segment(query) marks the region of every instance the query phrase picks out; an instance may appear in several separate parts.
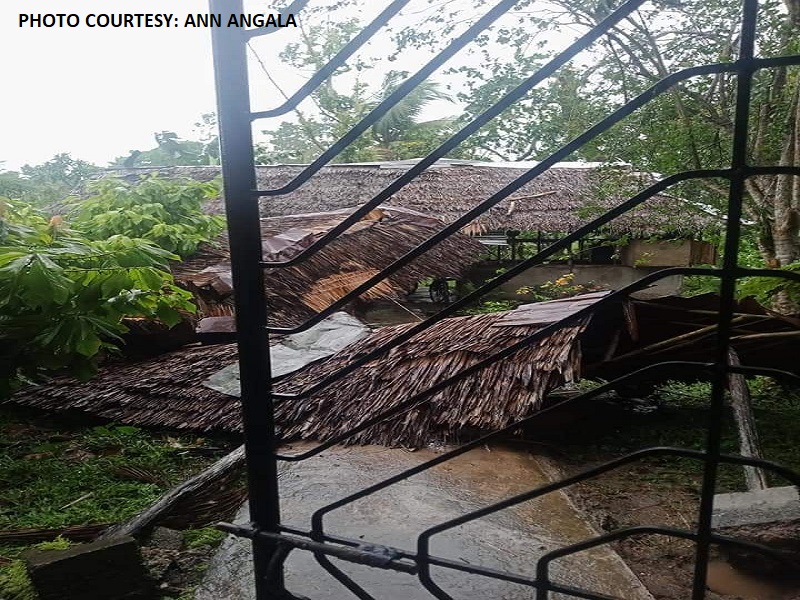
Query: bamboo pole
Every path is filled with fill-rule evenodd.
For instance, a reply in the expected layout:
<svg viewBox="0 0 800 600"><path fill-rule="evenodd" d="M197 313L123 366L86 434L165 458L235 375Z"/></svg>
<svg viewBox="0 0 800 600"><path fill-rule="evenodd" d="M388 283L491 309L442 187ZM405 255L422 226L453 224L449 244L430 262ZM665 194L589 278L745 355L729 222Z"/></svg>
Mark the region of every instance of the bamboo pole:
<svg viewBox="0 0 800 600"><path fill-rule="evenodd" d="M607 361L607 363L617 362L641 355L655 352L666 349L671 349L680 346L687 342L694 342L703 337L714 333L717 328L717 324L713 324L696 330L654 343L649 345L615 357ZM730 322L733 324L737 324L746 320L741 317L737 317Z"/></svg>

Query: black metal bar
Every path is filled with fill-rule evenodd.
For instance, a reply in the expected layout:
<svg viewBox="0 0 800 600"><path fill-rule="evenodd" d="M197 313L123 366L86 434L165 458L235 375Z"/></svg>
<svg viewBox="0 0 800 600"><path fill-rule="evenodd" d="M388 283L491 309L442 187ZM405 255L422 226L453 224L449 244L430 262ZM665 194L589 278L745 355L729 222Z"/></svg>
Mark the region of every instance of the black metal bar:
<svg viewBox="0 0 800 600"><path fill-rule="evenodd" d="M420 556L416 552L394 547L393 550L401 557L418 563L428 562L432 565L466 573L537 588L546 584L527 576L466 563L434 555ZM613 541L637 535L659 534L693 540L697 533L669 527L638 526L619 530L550 551L541 557L540 561L552 557L549 561ZM784 563L790 560L781 551L756 543L745 541L730 537L714 534L712 538L715 544L735 546L758 552ZM547 582L552 591L574 595L583 598L600 598L607 600L609 596L596 596L586 591ZM357 548L362 545L364 541L328 534L323 539L330 543ZM314 533L282 525L282 531L297 536L311 538Z"/></svg>
<svg viewBox="0 0 800 600"><path fill-rule="evenodd" d="M251 120L280 116L296 108L301 101L320 85L341 66L379 30L411 0L394 0L369 24L364 28L337 53L333 58L316 73L281 105L273 109L256 112L251 115Z"/></svg>
<svg viewBox="0 0 800 600"><path fill-rule="evenodd" d="M729 366L729 372L747 375L758 375L772 378L792 383L796 385L800 385L800 375L776 369L759 367L745 366Z"/></svg>
<svg viewBox="0 0 800 600"><path fill-rule="evenodd" d="M318 553L314 554L315 559L318 563L324 569L333 577L356 596L360 600L376 600L373 596L368 593L345 573L337 567L324 554Z"/></svg>
<svg viewBox="0 0 800 600"><path fill-rule="evenodd" d="M284 533L263 531L253 526L245 526L226 523L218 523L218 528L238 536L253 539L260 539L289 546L339 558L350 562L367 565L372 567L412 574L416 574L417 568L414 564L404 563L392 557L392 548L384 547L387 553L379 553L356 548L344 547L288 535Z"/></svg>
<svg viewBox="0 0 800 600"><path fill-rule="evenodd" d="M460 143L599 38L615 23L634 11L645 0L630 0L399 178L289 262L262 262L257 197L284 194L298 188L374 123L399 100L516 2L503 0L443 52L405 82L379 106L282 189L256 191L251 128L253 119L286 113L338 67L406 2L397 0L279 108L258 113L250 113L245 51L247 39L265 33L258 30L213 32L226 196L237 307L243 406L253 524L236 531L254 539L257 600L283 597L282 562L293 547L313 552L319 563L357 597L372 600L371 596L329 561L328 556L412 572L417 562L421 582L436 598L451 598L429 578L431 564L532 586L545 599L550 590L592 600L610 600L605 596L548 583L548 565L554 559L628 535L665 533L697 540L693 600L703 599L709 545L725 542L710 530L710 517L718 464L725 463L767 467L794 483L800 483L799 475L771 462L720 454L723 389L729 372L755 373L799 380L798 375L771 369L729 366L728 359L736 280L751 276L782 277L800 282L800 273L740 268L736 261L745 178L759 174L800 173L798 167L749 167L746 163L747 121L753 72L759 69L800 64L800 56L755 59L752 54L758 0L745 0L740 54L736 62L698 67L672 74L565 146L537 166L415 248L341 300L297 328L267 328L266 306L262 299L264 267L282 268L307 259ZM717 360L713 363L674 362L646 367L575 398L572 402L602 393L603 389L677 363L714 375L706 451L654 448L620 458L620 464L665 452L705 463L697 532L693 533L654 527L616 532L548 553L539 561L536 579L457 563L428 554L431 535L477 518L597 474L595 469L508 499L428 529L419 536L416 555L393 548L388 556L358 548L359 543L330 543L334 538L323 533L324 514L447 460L559 407L561 403L503 429L352 494L314 512L310 540L293 538L279 522L276 459L299 460L313 456L337 442L425 401L431 394L498 361L535 342L567 323L585 317L600 307L669 274L709 275L721 278L722 300L717 335ZM306 329L444 239L582 145L676 83L693 76L731 71L738 74L736 118L731 168L682 173L663 180L614 209L409 331L297 394L273 394L270 388L267 332L292 333ZM303 399L417 334L514 276L675 183L705 176L729 180L729 208L724 263L721 269L666 268L612 294L565 321L551 325L337 437L297 456L276 456L271 400ZM295 0L285 12L300 11L308 0ZM224 13L223 0L211 0L212 11ZM234 0L230 13L242 9L242 0Z"/></svg>
<svg viewBox="0 0 800 600"><path fill-rule="evenodd" d="M725 405L725 394L727 387L730 344L737 281L738 259L741 231L742 204L745 190L750 107L754 68L753 61L758 11L758 0L744 0L744 4L738 61L740 67L737 73L736 103L731 161L732 175L730 181L724 254L721 272L720 303L717 336L717 369L713 380L707 434L705 467L703 476L698 521L692 600L704 600L712 532L712 515L723 429Z"/></svg>
<svg viewBox="0 0 800 600"><path fill-rule="evenodd" d="M247 459L250 517L255 526L263 531L277 532L280 521L277 462L273 454L275 443L273 411L272 403L263 401L271 392L269 343L266 331L267 315L266 302L251 299L264 297L263 273L258 264L261 254L261 233L257 202L253 202L251 192L255 185L252 132L249 117L249 98L245 32L236 28L212 28L212 35L225 198L235 300L241 386L242 421ZM282 568L271 572L268 567L278 547L272 541L262 539L253 541L256 592L258 600L278 599L283 593ZM242 12L242 0L210 0L211 13L230 14Z"/></svg>

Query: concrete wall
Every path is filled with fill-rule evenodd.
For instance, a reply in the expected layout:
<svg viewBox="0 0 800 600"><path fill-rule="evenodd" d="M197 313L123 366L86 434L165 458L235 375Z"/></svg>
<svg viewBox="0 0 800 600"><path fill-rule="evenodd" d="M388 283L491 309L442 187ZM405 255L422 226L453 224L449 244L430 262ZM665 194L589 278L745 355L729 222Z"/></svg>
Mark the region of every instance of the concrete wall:
<svg viewBox="0 0 800 600"><path fill-rule="evenodd" d="M500 296L510 299L524 299L515 292L523 286L534 286L555 280L568 273L574 273L574 283L585 285L592 284L611 289L619 289L647 275L661 269L654 267L642 267L636 268L618 265L584 265L551 264L533 267L500 287ZM682 276L671 276L657 282L651 287L636 293L636 297L654 297L679 293L682 283ZM496 271L500 266L496 263L483 263L473 267L464 278L474 285L479 285L496 275Z"/></svg>
<svg viewBox="0 0 800 600"><path fill-rule="evenodd" d="M715 262L714 246L707 242L692 240L637 240L632 241L621 250L621 261L623 265L632 267L637 265L651 267L686 266L698 264L710 264Z"/></svg>

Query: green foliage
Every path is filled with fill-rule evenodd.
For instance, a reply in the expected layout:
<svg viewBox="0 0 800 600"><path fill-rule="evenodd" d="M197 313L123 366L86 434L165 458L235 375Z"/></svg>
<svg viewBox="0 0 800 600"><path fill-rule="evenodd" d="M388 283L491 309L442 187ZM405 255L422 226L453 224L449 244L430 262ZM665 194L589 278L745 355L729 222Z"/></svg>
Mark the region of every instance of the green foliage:
<svg viewBox="0 0 800 600"><path fill-rule="evenodd" d="M38 543L34 545L34 548L45 551L52 550L64 550L68 549L73 545L70 541L66 539L61 536L57 536L55 539L48 541Z"/></svg>
<svg viewBox="0 0 800 600"><path fill-rule="evenodd" d="M0 598L7 600L38 600L38 596L28 576L24 561L20 560L14 560L0 569Z"/></svg>
<svg viewBox="0 0 800 600"><path fill-rule="evenodd" d="M171 131L162 131L154 135L157 147L149 150L132 150L127 157L118 157L113 162L114 166L129 167L170 166L195 166L219 164L219 143L216 131L216 114L208 113L201 116L201 122L194 124L201 136L200 140L181 140L176 133Z"/></svg>
<svg viewBox="0 0 800 600"><path fill-rule="evenodd" d="M34 379L46 370L69 369L79 377L88 377L94 372L96 358L102 349L113 350L127 328L122 321L126 317L139 317L160 320L170 326L180 321L182 312L194 312L190 294L176 286L168 270L167 261L178 257L146 240L114 235L104 240L88 240L67 228L61 217L54 217L49 221L28 206L5 200L0 203L0 350L0 397L7 395L23 381Z"/></svg>
<svg viewBox="0 0 800 600"><path fill-rule="evenodd" d="M184 540L187 548L191 549L202 548L212 548L218 545L224 538L226 534L222 531L212 527L205 527L207 528L191 529L184 532Z"/></svg>
<svg viewBox="0 0 800 600"><path fill-rule="evenodd" d="M589 91L590 82L576 70L566 68L557 78L548 80L547 85L536 88L481 129L465 143L465 147L474 157L486 160L537 160L545 157L582 132L587 125L599 119L605 104ZM467 88L456 97L467 105L465 111L458 124L464 125L489 108L537 69L546 60L543 54L524 56L515 51L515 60L509 63L498 55L490 57L481 67L464 66L450 72L464 77ZM594 143L579 150L577 157L587 160L597 160L603 157Z"/></svg>
<svg viewBox="0 0 800 600"><path fill-rule="evenodd" d="M169 252L184 256L192 254L200 243L214 239L224 228L223 217L205 214L202 209L206 200L219 195L219 187L216 182L206 183L188 180L165 180L152 176L133 184L122 180L104 179L90 185L90 197L73 202L72 222L74 227L88 238L94 240L102 240L118 235L147 240Z"/></svg>
<svg viewBox="0 0 800 600"><path fill-rule="evenodd" d="M679 406L690 408L702 408L708 406L709 399L711 394L711 385L707 382L701 381L695 382L667 381L657 389L656 393L659 398L664 401Z"/></svg>
<svg viewBox="0 0 800 600"><path fill-rule="evenodd" d="M152 434L136 428L113 425L62 432L56 437L51 430L33 430L33 434L26 432L15 418L0 425L0 438L7 446L7 450L0 459L0 477L6 484L0 492L0 529L29 527L56 528L79 524L118 522L132 516L157 499L169 487L209 460L194 457L184 449L192 440L186 439L184 445L163 434ZM135 480L124 473L123 466L151 474L162 483ZM63 542L49 542L48 547L63 548Z"/></svg>
<svg viewBox="0 0 800 600"><path fill-rule="evenodd" d="M6 409L0 412L0 445L4 450L0 457L0 529L33 528L57 528L78 525L120 522L140 512L171 487L212 463L218 456L210 456L207 447L200 454L186 451L205 442L191 437L173 437L162 432L149 432L138 428L111 424L99 427L71 426L62 421L43 421L40 415ZM16 545L0 546L0 597L4 600L35 600L21 557L29 548L65 550L71 543L61 538L50 541L33 545ZM193 547L208 549L217 535L212 530L201 529L187 533L187 540L195 540ZM153 475L159 484L132 478L131 471ZM224 440L211 440L208 445L214 447L225 446Z"/></svg>
<svg viewBox="0 0 800 600"><path fill-rule="evenodd" d="M309 163L350 130L364 117L398 88L409 74L405 71L388 71L378 91L370 88L361 75L374 67L369 61L357 59L339 69L311 94L313 109L307 110L294 109L294 120L281 122L276 128L265 132L268 142L257 147L257 161L263 163ZM439 146L454 130L454 119L420 120L424 109L433 101L450 99L437 82L424 81L400 100L367 131L355 139L333 162L357 162L406 159L423 156ZM358 19L349 18L338 22L332 22L329 15L324 15L324 22L309 24L300 41L287 44L279 55L285 65L299 72L317 72L363 27Z"/></svg>
<svg viewBox="0 0 800 600"><path fill-rule="evenodd" d="M741 2L737 0L683 0L645 3L497 117L482 127L463 144L470 157L507 160L541 160L638 96L645 94L648 102L573 153L568 160L576 159L629 164L638 172L669 175L690 169L717 169L729 164L733 137L737 76L732 72L687 77L656 96L647 92L654 84L679 71L701 65L735 61L740 41ZM521 0L507 19L488 28L464 52L471 57L445 72L465 109L459 125L471 120L528 78L569 42L601 23L619 3L560 0L534 4L533 0ZM797 100L800 87L800 68L780 67L754 73L748 154L750 164L797 166ZM745 193L744 220L756 224L748 234L759 244L761 265L784 266L800 261L800 221L796 217L796 199L791 176L750 179ZM756 47L762 57L787 56L800 51L799 21L783 0L763 0L759 5ZM470 17L454 7L439 6L425 15L426 26L401 30L395 37L398 58L407 48L439 50ZM723 219L727 206L729 182L721 178L695 178L672 186L667 193L687 199L691 204L716 208ZM665 221L682 230L681 215L667 215ZM613 195L626 197L624 186L618 186ZM484 0L473 0L474 8L485 6ZM586 213L593 213L597 206L586 206Z"/></svg>
<svg viewBox="0 0 800 600"><path fill-rule="evenodd" d="M719 293L720 287L720 281L718 277L702 276L685 276L681 288L681 295L689 297L709 293ZM712 265L700 265L703 267L712 267Z"/></svg>
<svg viewBox="0 0 800 600"><path fill-rule="evenodd" d="M770 306L772 302L778 294L785 294L792 302L796 303L800 302L800 283L794 281L781 279L776 277L751 277L740 281L737 292L740 297L752 296L764 306ZM780 270L796 273L800 273L800 262L796 262L781 268Z"/></svg>
<svg viewBox="0 0 800 600"><path fill-rule="evenodd" d="M511 300L489 300L481 302L477 307L464 310L462 314L472 315L492 313L512 310L519 306L520 302Z"/></svg>
<svg viewBox="0 0 800 600"><path fill-rule="evenodd" d="M558 431L554 440L563 456L568 457L580 468L585 468L587 463L602 461L644 448L656 446L676 446L701 450L705 448L709 414L708 410L711 386L708 382L667 381L657 388L650 399L654 410L636 411L619 400L604 402L588 417ZM760 440L765 457L796 470L800 467L800 455L796 442L800 417L800 389L783 388L770 378L756 377L748 381ZM695 493L699 491L702 478L702 465L696 461L681 459L659 458L621 468L612 478L618 491L628 481L635 480L667 496L677 488ZM739 453L739 441L732 411L726 409L723 426L722 449L725 453ZM745 490L741 468L728 467L720 470L719 487L720 492ZM785 481L775 478L772 485L786 485Z"/></svg>
<svg viewBox="0 0 800 600"><path fill-rule="evenodd" d="M62 200L80 185L84 183L100 170L101 168L82 160L72 158L67 152L55 155L51 160L36 166L24 165L19 172L12 171L0 172L0 197L7 197L20 199L39 207L45 207Z"/></svg>
<svg viewBox="0 0 800 600"><path fill-rule="evenodd" d="M754 297L762 306L770 307L778 294L784 294L791 301L796 303L800 302L800 283L773 277L751 277L740 280L736 290L737 298ZM684 277L682 289L682 295L691 296L707 293L719 293L720 281L718 277L696 276ZM756 268L763 267L763 262L755 239L751 236L746 236L741 242L738 255L738 262L741 267ZM783 270L794 272L800 272L800 262L796 262L776 270L776 272ZM704 265L709 268L714 265Z"/></svg>

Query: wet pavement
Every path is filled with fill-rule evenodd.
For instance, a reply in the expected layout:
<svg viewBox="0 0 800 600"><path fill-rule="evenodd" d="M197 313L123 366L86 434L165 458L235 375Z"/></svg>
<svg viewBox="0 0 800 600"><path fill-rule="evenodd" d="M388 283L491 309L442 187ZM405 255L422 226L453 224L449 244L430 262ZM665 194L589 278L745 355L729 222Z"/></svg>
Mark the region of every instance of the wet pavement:
<svg viewBox="0 0 800 600"><path fill-rule="evenodd" d="M327 533L413 551L418 533L439 523L548 482L540 463L530 454L499 447L477 449L328 514L324 522ZM597 535L563 493L555 492L432 537L431 553L462 563L534 576L536 560L547 551ZM435 451L423 450L413 452L377 447L335 448L302 463L287 463L280 478L283 523L307 531L311 512L348 494L436 456ZM618 556L608 548L599 548L555 561L551 567L551 581L626 600L653 599ZM254 600L249 541L230 537L224 541L196 595L196 600ZM435 567L431 570L434 581L456 600L511 600L535 598L534 589L520 585ZM348 600L356 597L321 567L307 551L293 550L286 563L286 586L291 592L315 600ZM426 600L433 597L414 576L332 560L376 600ZM551 593L550 600L575 597ZM236 521L246 522L246 513L241 512Z"/></svg>

